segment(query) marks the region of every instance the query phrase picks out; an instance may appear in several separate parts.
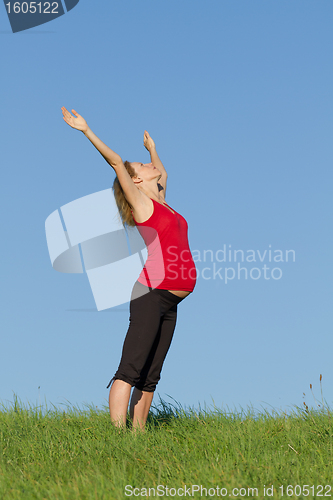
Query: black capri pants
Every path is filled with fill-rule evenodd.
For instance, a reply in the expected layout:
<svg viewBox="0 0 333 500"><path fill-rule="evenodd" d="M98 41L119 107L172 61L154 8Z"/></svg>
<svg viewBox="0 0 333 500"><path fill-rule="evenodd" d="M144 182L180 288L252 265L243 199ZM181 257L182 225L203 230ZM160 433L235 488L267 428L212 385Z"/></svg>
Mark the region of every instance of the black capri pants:
<svg viewBox="0 0 333 500"><path fill-rule="evenodd" d="M121 359L118 369L107 387L111 385L112 381L117 379L122 380L142 391L154 392L160 377L163 364L171 343L176 324L177 314L177 305L184 299L166 290L149 288L136 280L131 293L129 327L124 342Z"/></svg>

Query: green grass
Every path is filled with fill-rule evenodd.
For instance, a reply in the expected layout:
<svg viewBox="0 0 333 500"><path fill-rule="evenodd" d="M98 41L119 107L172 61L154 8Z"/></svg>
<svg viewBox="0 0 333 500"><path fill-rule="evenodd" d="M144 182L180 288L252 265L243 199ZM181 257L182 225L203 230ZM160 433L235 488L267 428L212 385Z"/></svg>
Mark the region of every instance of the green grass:
<svg viewBox="0 0 333 500"><path fill-rule="evenodd" d="M300 491L287 496L286 485L315 485L307 498L322 498L327 492L333 497L333 490L324 489L321 496L311 493L320 493L319 485L331 485L333 476L332 421L330 410L325 405L315 410L297 408L289 415L275 411L256 414L251 410L233 413L215 409L208 411L183 410L179 405L173 406L162 401L149 416L146 432L133 433L130 428L120 431L113 427L107 410L67 408L66 412L56 409L41 411L37 408L25 407L15 399L12 406L3 408L0 414L0 499L71 499L81 499L166 498L166 496L147 496L142 488L156 488L161 484L160 494L168 488L190 488L185 497L171 489L167 498L213 498L213 495L196 493L190 497L192 485L215 489L215 498L223 498L216 488L227 488L227 498L272 498L264 494L264 487L274 486L274 498L306 498ZM125 496L125 485L139 488L139 496ZM232 488L245 488L240 495L232 495ZM246 488L258 488L258 495L249 493ZM285 488L283 497L279 488L282 484Z"/></svg>

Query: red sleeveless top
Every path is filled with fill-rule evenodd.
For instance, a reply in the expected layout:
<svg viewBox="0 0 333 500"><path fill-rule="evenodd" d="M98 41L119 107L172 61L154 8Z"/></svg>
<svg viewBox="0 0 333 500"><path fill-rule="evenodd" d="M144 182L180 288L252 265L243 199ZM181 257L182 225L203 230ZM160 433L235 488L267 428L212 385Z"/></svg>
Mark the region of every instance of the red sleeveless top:
<svg viewBox="0 0 333 500"><path fill-rule="evenodd" d="M188 242L188 225L185 219L177 212L172 213L169 208L152 199L153 203L153 213L147 221L140 223L134 220L139 232L144 240L148 250L148 257L138 279L140 283L155 289L178 290L188 291L192 292L195 286L197 276L195 266Z"/></svg>

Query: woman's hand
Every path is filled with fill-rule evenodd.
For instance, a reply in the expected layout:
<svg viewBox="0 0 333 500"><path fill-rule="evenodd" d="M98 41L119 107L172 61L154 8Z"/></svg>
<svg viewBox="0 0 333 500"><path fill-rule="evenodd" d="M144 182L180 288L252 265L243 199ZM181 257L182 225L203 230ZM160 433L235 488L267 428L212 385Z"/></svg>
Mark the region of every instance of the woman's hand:
<svg viewBox="0 0 333 500"><path fill-rule="evenodd" d="M150 136L148 132L146 130L144 133L144 145L149 152L150 152L155 149L155 144L153 140Z"/></svg>
<svg viewBox="0 0 333 500"><path fill-rule="evenodd" d="M88 129L88 127L87 123L84 118L80 115L73 109L72 110L72 111L75 116L75 117L70 114L65 107L62 107L63 118L67 124L71 126L73 128L81 131L85 133Z"/></svg>

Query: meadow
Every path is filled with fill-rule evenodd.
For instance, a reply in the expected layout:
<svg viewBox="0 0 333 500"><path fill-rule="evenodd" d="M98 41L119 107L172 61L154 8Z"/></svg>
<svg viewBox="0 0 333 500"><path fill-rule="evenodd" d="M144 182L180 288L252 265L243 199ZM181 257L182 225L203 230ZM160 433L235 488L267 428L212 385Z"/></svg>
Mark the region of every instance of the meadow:
<svg viewBox="0 0 333 500"><path fill-rule="evenodd" d="M257 413L250 409L232 412L215 408L208 411L182 408L179 404L168 404L161 400L149 415L146 431L133 431L130 426L121 430L112 427L107 407L101 410L91 406L83 409L68 407L64 410L25 406L15 397L14 403L0 410L0 499L26 499L79 500L92 499L119 500L125 498L291 498L328 498L333 495L332 416L328 405L322 404L310 409L306 404L288 414L275 411Z"/></svg>

